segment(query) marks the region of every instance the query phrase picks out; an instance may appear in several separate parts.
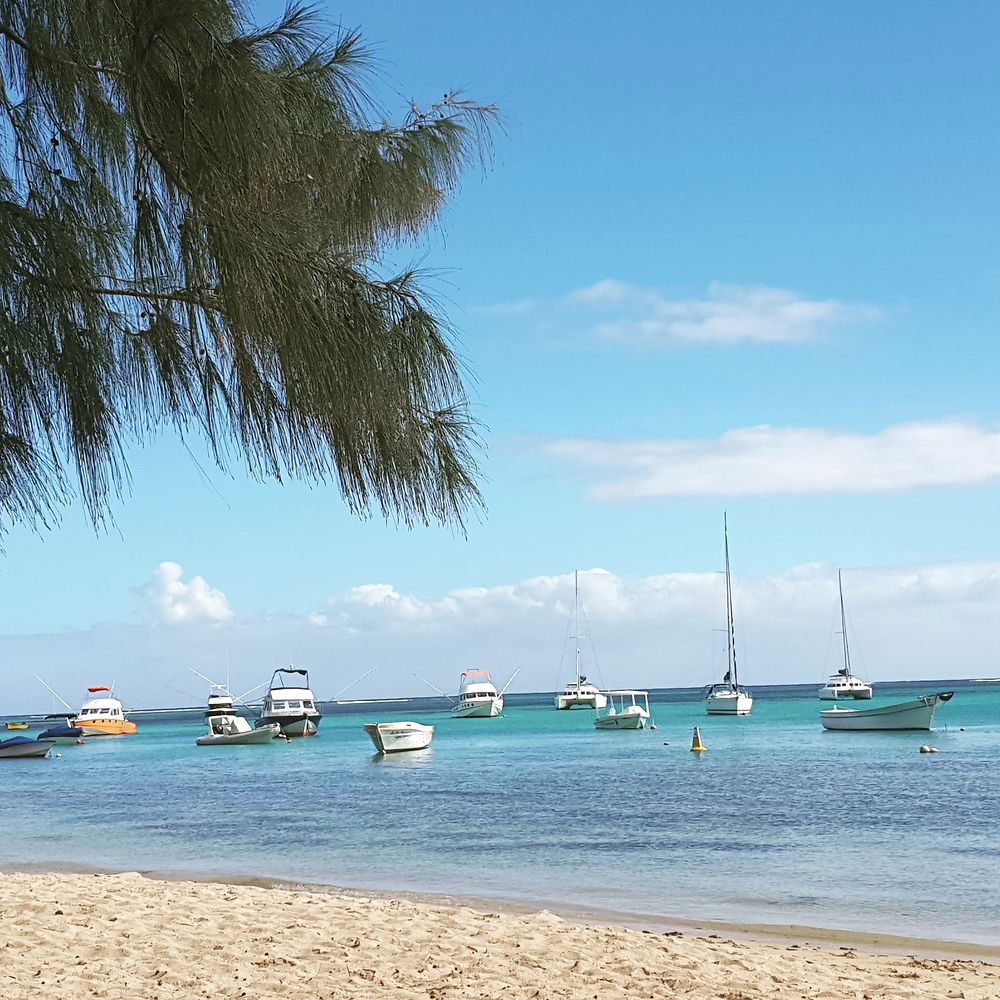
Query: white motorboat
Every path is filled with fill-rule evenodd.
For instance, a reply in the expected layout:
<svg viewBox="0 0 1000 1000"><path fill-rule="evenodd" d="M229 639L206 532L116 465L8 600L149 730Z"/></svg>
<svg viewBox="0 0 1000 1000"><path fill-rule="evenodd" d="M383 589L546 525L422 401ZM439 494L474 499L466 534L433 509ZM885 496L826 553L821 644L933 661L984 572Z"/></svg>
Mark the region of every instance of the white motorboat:
<svg viewBox="0 0 1000 1000"><path fill-rule="evenodd" d="M651 717L647 691L639 690L611 690L603 692L606 697L605 706L595 710L594 727L600 730L639 730L644 728Z"/></svg>
<svg viewBox="0 0 1000 1000"><path fill-rule="evenodd" d="M574 635L567 637L573 639L575 644L575 679L567 684L563 692L555 695L554 703L557 710L566 710L576 708L600 709L606 707L607 699L597 686L587 682L587 677L581 674L581 651L579 644L585 637L580 626L581 603L579 597L578 572L574 572L574 599L573 620L575 624Z"/></svg>
<svg viewBox="0 0 1000 1000"><path fill-rule="evenodd" d="M313 692L310 688L307 670L299 668L282 668L274 671L257 726L262 727L277 724L285 736L309 736L317 734L322 715L317 708ZM299 676L303 679L301 683L294 683ZM285 681L286 675L290 681Z"/></svg>
<svg viewBox="0 0 1000 1000"><path fill-rule="evenodd" d="M842 709L837 706L820 712L820 720L823 727L828 730L849 731L925 730L931 729L937 704L952 699L954 692L941 692L933 695L922 696L914 700L895 704L863 709Z"/></svg>
<svg viewBox="0 0 1000 1000"><path fill-rule="evenodd" d="M710 715L745 716L751 714L753 699L749 691L739 686L738 679L730 565L727 521L724 514L725 567L727 627L726 636L728 667L722 682L710 685L704 690L704 702L706 713Z"/></svg>
<svg viewBox="0 0 1000 1000"><path fill-rule="evenodd" d="M384 754L422 750L430 745L436 728L411 721L383 723L367 724L362 727L371 739L379 753Z"/></svg>
<svg viewBox="0 0 1000 1000"><path fill-rule="evenodd" d="M841 574L838 570L838 586L840 597L841 631L843 643L843 665L837 673L830 676L827 682L819 691L819 700L831 700L835 701L839 698L852 698L858 700L872 699L872 686L852 673L841 578Z"/></svg>
<svg viewBox="0 0 1000 1000"><path fill-rule="evenodd" d="M209 730L207 734L196 739L196 745L201 746L224 745L245 745L270 743L277 737L281 737L281 727L276 723L251 726L248 720L236 714L227 714L218 711L205 714Z"/></svg>
<svg viewBox="0 0 1000 1000"><path fill-rule="evenodd" d="M496 717L502 713L504 703L503 693L497 690L488 671L478 670L466 670L461 675L458 697L451 709L451 715L456 718Z"/></svg>

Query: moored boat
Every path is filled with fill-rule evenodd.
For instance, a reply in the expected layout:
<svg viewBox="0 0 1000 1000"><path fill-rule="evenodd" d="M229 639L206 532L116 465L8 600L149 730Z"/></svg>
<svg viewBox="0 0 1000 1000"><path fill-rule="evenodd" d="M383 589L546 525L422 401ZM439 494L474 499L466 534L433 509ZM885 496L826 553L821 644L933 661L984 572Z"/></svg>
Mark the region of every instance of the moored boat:
<svg viewBox="0 0 1000 1000"><path fill-rule="evenodd" d="M595 710L594 727L600 730L639 730L644 728L651 718L648 699L648 692L643 690L610 690L602 693L606 696L606 703L604 707Z"/></svg>
<svg viewBox="0 0 1000 1000"><path fill-rule="evenodd" d="M384 754L421 750L429 746L434 735L435 727L423 725L412 721L403 721L369 724L364 725L364 730L368 734L379 753Z"/></svg>
<svg viewBox="0 0 1000 1000"><path fill-rule="evenodd" d="M113 686L88 686L87 691L89 697L85 699L75 721L75 725L85 730L87 736L109 736L133 734L137 732L137 725L128 719L121 702L113 696Z"/></svg>
<svg viewBox="0 0 1000 1000"><path fill-rule="evenodd" d="M827 682L819 691L819 700L835 700L848 697L858 700L872 699L873 687L852 673L841 576L838 570L838 586L840 601L841 628L843 653L843 665L836 674L830 676Z"/></svg>
<svg viewBox="0 0 1000 1000"><path fill-rule="evenodd" d="M277 723L251 726L247 719L235 714L229 715L218 713L210 715L206 714L209 732L205 735L196 739L196 746L231 745L250 745L271 743L275 738L281 736L281 728Z"/></svg>
<svg viewBox="0 0 1000 1000"><path fill-rule="evenodd" d="M710 715L745 716L752 712L753 698L749 691L739 686L738 677L729 551L727 520L724 514L725 568L727 626L726 630L728 667L722 682L710 685L704 690L704 702L706 713Z"/></svg>
<svg viewBox="0 0 1000 1000"><path fill-rule="evenodd" d="M29 723L27 722L9 721L5 723L5 728L9 731L21 731L29 729Z"/></svg>
<svg viewBox="0 0 1000 1000"><path fill-rule="evenodd" d="M863 709L842 709L837 706L820 712L820 720L823 727L828 730L853 731L930 730L938 703L950 700L955 692L941 692L905 702Z"/></svg>
<svg viewBox="0 0 1000 1000"><path fill-rule="evenodd" d="M498 691L489 672L481 670L466 670L461 675L458 697L451 709L452 716L456 718L488 718L500 715L504 706L503 692Z"/></svg>
<svg viewBox="0 0 1000 1000"><path fill-rule="evenodd" d="M607 703L606 696L595 685L588 683L586 675L581 674L581 650L579 645L585 637L580 624L581 604L579 595L578 572L574 572L574 605L573 609L574 635L566 637L574 639L575 649L575 680L569 681L563 692L555 695L554 702L556 710L569 710L577 707L596 709L604 708Z"/></svg>
<svg viewBox="0 0 1000 1000"><path fill-rule="evenodd" d="M54 743L48 740L34 740L26 737L18 736L0 742L0 759L27 758L44 758L48 755Z"/></svg>
<svg viewBox="0 0 1000 1000"><path fill-rule="evenodd" d="M321 714L317 708L314 695L309 685L308 671L303 668L278 668L273 674L260 717L254 725L261 727L277 724L285 736L311 736L316 734L321 720ZM300 677L302 683L294 683Z"/></svg>
<svg viewBox="0 0 1000 1000"><path fill-rule="evenodd" d="M60 745L69 745L80 744L84 742L85 730L81 727L75 725L68 724L51 727L41 732L37 738L38 741L50 741Z"/></svg>

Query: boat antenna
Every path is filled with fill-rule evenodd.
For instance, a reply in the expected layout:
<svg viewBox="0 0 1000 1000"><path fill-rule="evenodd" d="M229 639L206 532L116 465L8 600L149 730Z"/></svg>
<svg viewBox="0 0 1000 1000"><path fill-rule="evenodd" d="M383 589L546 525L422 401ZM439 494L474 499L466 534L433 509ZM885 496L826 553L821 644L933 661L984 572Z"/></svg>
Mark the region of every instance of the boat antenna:
<svg viewBox="0 0 1000 1000"><path fill-rule="evenodd" d="M240 695L234 696L236 701L242 701L248 695L252 694L270 682L265 681L244 692Z"/></svg>
<svg viewBox="0 0 1000 1000"><path fill-rule="evenodd" d="M330 698L329 697L328 702L336 702L340 697L344 693L360 681L374 673L377 667L371 667L368 671L356 678Z"/></svg>
<svg viewBox="0 0 1000 1000"><path fill-rule="evenodd" d="M35 673L35 678L60 702L68 709L73 711L72 706L67 703L47 682Z"/></svg>
<svg viewBox="0 0 1000 1000"><path fill-rule="evenodd" d="M414 671L413 676L449 700L453 704L457 703L455 699L420 675L415 672Z"/></svg>
<svg viewBox="0 0 1000 1000"><path fill-rule="evenodd" d="M738 687L737 665L733 611L732 594L728 540L727 512L724 511L724 539L727 611L727 642L729 654L729 664L730 682L733 689Z"/></svg>
<svg viewBox="0 0 1000 1000"><path fill-rule="evenodd" d="M508 681L500 691L499 694L501 696L505 693L507 689L519 673L521 668L517 668L512 675Z"/></svg>

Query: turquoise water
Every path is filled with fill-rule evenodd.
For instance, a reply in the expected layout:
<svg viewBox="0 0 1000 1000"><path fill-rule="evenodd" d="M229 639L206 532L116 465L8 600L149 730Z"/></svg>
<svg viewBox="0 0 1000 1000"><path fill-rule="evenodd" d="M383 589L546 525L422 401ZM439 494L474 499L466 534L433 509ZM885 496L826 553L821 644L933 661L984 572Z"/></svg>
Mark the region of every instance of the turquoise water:
<svg viewBox="0 0 1000 1000"><path fill-rule="evenodd" d="M505 718L452 721L443 700L421 699L401 705L330 706L318 738L259 747L195 748L201 716L172 713L138 716L139 735L59 748L61 759L0 763L0 785L7 807L0 865L75 865L188 873L272 876L358 888L439 892L553 907L603 909L639 914L878 931L997 944L1000 933L1000 686L951 681L880 686L874 704L952 688L956 698L939 708L933 733L828 733L820 728L815 688L758 688L751 718L707 718L694 691L653 692L656 732L595 732L588 711L554 712L550 695L509 695ZM363 722L408 718L438 726L431 750L376 759ZM693 725L700 725L708 754L689 753ZM942 750L937 756L917 753L927 741Z"/></svg>

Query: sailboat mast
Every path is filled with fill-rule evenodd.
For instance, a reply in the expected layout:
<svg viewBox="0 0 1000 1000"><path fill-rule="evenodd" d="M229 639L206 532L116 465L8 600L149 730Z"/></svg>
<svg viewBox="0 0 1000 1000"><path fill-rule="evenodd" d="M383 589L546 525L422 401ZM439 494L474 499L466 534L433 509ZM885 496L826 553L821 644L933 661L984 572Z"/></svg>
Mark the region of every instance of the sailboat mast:
<svg viewBox="0 0 1000 1000"><path fill-rule="evenodd" d="M840 607L842 626L843 649L844 659L845 677L851 677L851 671L848 638L846 623L846 619L842 589L841 572L842 571L838 570L838 585L840 600Z"/></svg>
<svg viewBox="0 0 1000 1000"><path fill-rule="evenodd" d="M728 535L727 516L724 512L725 567L726 581L727 615L727 632L729 659L730 682L734 689L738 686L737 667L731 581L730 562L728 543Z"/></svg>
<svg viewBox="0 0 1000 1000"><path fill-rule="evenodd" d="M575 663L577 692L579 692L580 684L580 652L579 603L578 580L578 571L574 571L574 588L575 634L574 638L575 642Z"/></svg>

